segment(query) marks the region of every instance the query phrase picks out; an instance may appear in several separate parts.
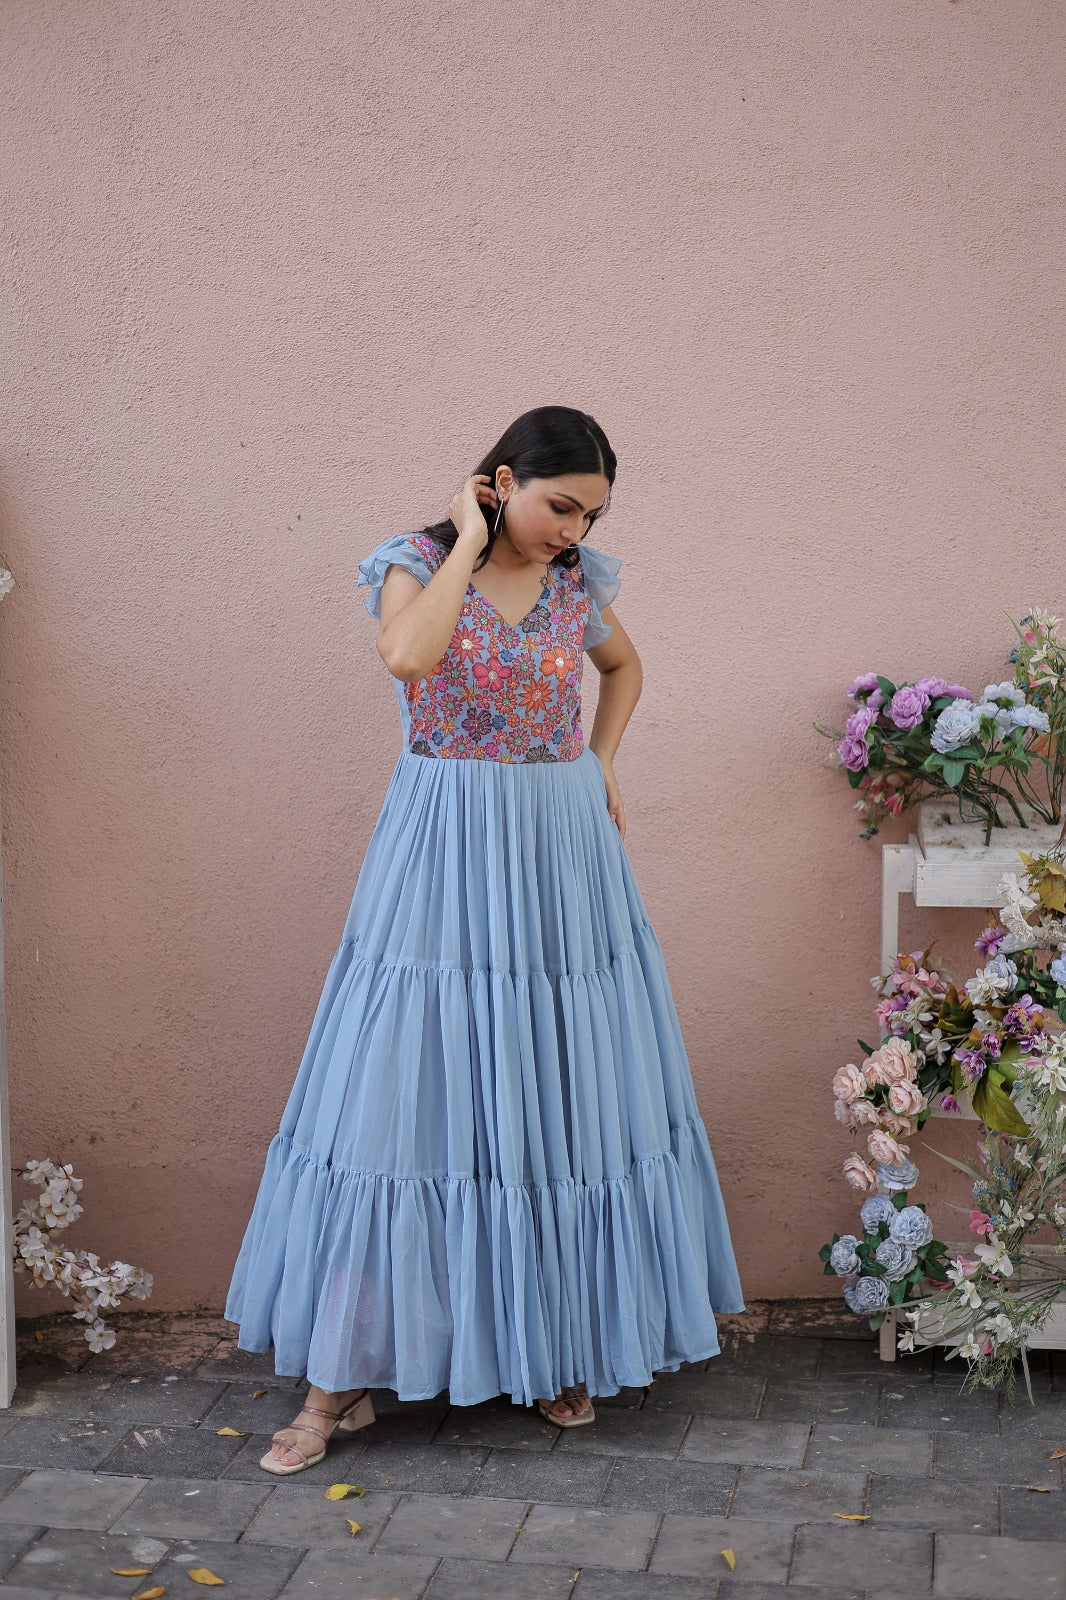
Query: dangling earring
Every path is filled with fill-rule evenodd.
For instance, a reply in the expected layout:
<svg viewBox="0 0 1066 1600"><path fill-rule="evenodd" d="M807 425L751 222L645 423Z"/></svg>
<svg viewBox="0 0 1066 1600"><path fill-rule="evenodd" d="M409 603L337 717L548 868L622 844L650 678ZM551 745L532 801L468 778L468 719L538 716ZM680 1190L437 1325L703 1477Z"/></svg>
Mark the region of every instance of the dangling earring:
<svg viewBox="0 0 1066 1600"><path fill-rule="evenodd" d="M503 517L504 507L506 502L501 498L499 504L497 513L493 529L493 537L498 536L502 522Z"/></svg>

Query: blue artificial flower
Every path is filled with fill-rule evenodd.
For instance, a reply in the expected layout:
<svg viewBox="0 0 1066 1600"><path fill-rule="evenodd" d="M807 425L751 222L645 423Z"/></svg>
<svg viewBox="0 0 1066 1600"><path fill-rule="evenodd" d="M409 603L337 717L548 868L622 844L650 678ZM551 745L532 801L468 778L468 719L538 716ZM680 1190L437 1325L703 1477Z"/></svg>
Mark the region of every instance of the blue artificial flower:
<svg viewBox="0 0 1066 1600"><path fill-rule="evenodd" d="M1010 707L1007 714L1009 718L1008 731L1023 727L1033 729L1042 733L1048 733L1050 729L1050 723L1047 713L1029 704Z"/></svg>
<svg viewBox="0 0 1066 1600"><path fill-rule="evenodd" d="M860 1241L855 1235L842 1235L832 1247L828 1263L838 1276L848 1276L860 1270L861 1263L856 1251Z"/></svg>
<svg viewBox="0 0 1066 1600"><path fill-rule="evenodd" d="M986 686L981 696L981 703L986 705L1013 706L1021 706L1024 702L1024 691L1011 680L1007 680L998 684L990 684Z"/></svg>
<svg viewBox="0 0 1066 1600"><path fill-rule="evenodd" d="M981 718L981 708L966 700L955 699L939 715L931 735L931 742L935 750L942 754L947 754L968 742L979 729Z"/></svg>
<svg viewBox="0 0 1066 1600"><path fill-rule="evenodd" d="M908 1160L900 1163L891 1164L879 1161L875 1162L875 1171L882 1188L893 1192L909 1190L917 1182L919 1170L916 1164Z"/></svg>
<svg viewBox="0 0 1066 1600"><path fill-rule="evenodd" d="M896 1214L896 1208L888 1196L877 1194L867 1199L860 1208L860 1215L865 1232L875 1234L881 1222L891 1223Z"/></svg>
<svg viewBox="0 0 1066 1600"><path fill-rule="evenodd" d="M1061 956L1050 963L1049 970L1050 975L1055 981L1059 985L1066 988L1066 956Z"/></svg>
<svg viewBox="0 0 1066 1600"><path fill-rule="evenodd" d="M887 1281L880 1277L863 1276L858 1278L854 1284L845 1284L843 1292L845 1302L854 1313L861 1315L869 1315L886 1308L889 1301L889 1290Z"/></svg>
<svg viewBox="0 0 1066 1600"><path fill-rule="evenodd" d="M876 1261L886 1269L885 1281L892 1283L906 1278L916 1264L916 1257L913 1251L890 1236L878 1245L875 1254Z"/></svg>
<svg viewBox="0 0 1066 1600"><path fill-rule="evenodd" d="M898 1212L890 1227L890 1239L912 1250L917 1250L930 1243L933 1238L933 1226L928 1214L919 1206L907 1206Z"/></svg>

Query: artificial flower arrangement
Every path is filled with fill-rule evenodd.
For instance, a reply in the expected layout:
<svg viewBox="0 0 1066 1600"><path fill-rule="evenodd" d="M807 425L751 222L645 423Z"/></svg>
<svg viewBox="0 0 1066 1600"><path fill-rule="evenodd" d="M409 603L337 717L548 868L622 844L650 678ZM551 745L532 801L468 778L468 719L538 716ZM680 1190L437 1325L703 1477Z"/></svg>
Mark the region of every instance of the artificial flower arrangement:
<svg viewBox="0 0 1066 1600"><path fill-rule="evenodd" d="M853 1129L868 1128L868 1160L854 1152L843 1162L847 1181L869 1196L860 1209L864 1235L837 1235L819 1253L827 1273L845 1277L844 1297L850 1308L878 1328L891 1307L915 1300L899 1349L914 1350L917 1330L924 1343L952 1342L969 1363L972 1382L1013 1385L1015 1357L1025 1358L1025 1341L1041 1326L1066 1284L1066 1039L1058 1024L1066 1019L1066 862L1062 851L1022 856L1024 874L1008 874L999 888L1004 901L1000 922L985 929L975 944L986 963L960 993L933 967L928 950L898 956L890 974L872 980L881 999L876 1011L885 1038L875 1052L864 1044L865 1061L839 1069L833 1080L837 1119ZM906 1201L920 1174L901 1140L920 1128L934 1107L956 1113L964 1090L989 1132L979 1147L978 1166L943 1156L975 1181L970 1226L983 1237L972 1260L959 1255L950 1266L923 1208ZM1034 1249L1034 1234L1051 1228L1060 1236L1056 1254Z"/></svg>
<svg viewBox="0 0 1066 1600"><path fill-rule="evenodd" d="M987 685L979 697L966 687L935 676L900 685L873 671L854 679L847 693L855 708L841 730L816 720L815 729L836 743L829 760L845 769L863 822L861 837L872 838L883 821L929 798L951 796L957 801L960 818L984 822L986 843L993 828L1011 823L1028 827L1031 813L1050 823L1062 821L1062 793L1066 770L1066 645L1056 634L1061 620L1035 607L1018 628L1019 642L1009 657L1015 669L1013 679Z"/></svg>
<svg viewBox="0 0 1066 1600"><path fill-rule="evenodd" d="M115 1332L98 1313L117 1306L125 1293L143 1301L151 1295L153 1275L119 1260L104 1266L94 1251L58 1249L54 1238L81 1215L84 1208L76 1198L84 1181L75 1177L71 1164L58 1165L50 1160L29 1160L19 1176L42 1190L38 1199L24 1201L14 1220L14 1271L41 1287L51 1284L75 1302L74 1318L86 1322L84 1336L94 1353L111 1348L116 1342Z"/></svg>

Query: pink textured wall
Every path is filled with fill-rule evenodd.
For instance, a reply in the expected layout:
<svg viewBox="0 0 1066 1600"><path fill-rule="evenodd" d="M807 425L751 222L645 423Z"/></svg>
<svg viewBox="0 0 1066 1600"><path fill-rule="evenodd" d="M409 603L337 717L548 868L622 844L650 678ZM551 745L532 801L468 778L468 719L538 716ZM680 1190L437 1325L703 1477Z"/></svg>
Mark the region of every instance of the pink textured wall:
<svg viewBox="0 0 1066 1600"><path fill-rule="evenodd" d="M632 857L667 959L751 1297L822 1291L816 1246L854 1213L837 1169L850 1141L832 1121L828 1077L871 1024L879 864L809 728L856 670L997 674L1009 623L1034 598L1062 611L1063 91L1066 14L1058 0L747 0L414 3L11 0L2 8L0 542L23 586L0 608L2 753L13 1155L69 1158L86 1180L79 1241L154 1271L158 1309L220 1305L264 1156L293 1076L400 740L395 701L354 586L357 562L380 538L442 514L457 482L515 413L546 401L590 408L608 430L622 463L613 509L595 539L626 562L618 611L644 656L647 688L619 757ZM52 1309L55 1297L21 1289L20 1311Z"/></svg>

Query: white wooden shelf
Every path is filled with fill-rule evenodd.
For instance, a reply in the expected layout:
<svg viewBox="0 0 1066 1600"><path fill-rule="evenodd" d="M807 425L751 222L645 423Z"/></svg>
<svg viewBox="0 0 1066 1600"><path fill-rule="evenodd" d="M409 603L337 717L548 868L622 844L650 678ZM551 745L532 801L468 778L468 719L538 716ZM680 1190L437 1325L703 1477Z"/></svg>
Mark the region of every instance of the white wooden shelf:
<svg viewBox="0 0 1066 1600"><path fill-rule="evenodd" d="M889 973L899 949L899 901L907 893L917 907L997 909L1003 902L998 888L1005 874L1022 870L1018 851L1038 853L1052 848L1059 842L1060 826L1041 823L1029 828L1016 827L996 829L986 847L981 826L960 823L954 803L929 801L918 807L918 828L905 844L882 845L881 973ZM1031 1340L1029 1348L1066 1349L1066 1295L1054 1307L1042 1332ZM907 1306L890 1311L880 1329L879 1352L885 1362L897 1359L897 1330ZM951 1116L979 1122L969 1105L960 1101L960 1113ZM974 1241L951 1249L969 1255ZM934 1109L933 1117L948 1115ZM916 1336L917 1343L932 1343Z"/></svg>

